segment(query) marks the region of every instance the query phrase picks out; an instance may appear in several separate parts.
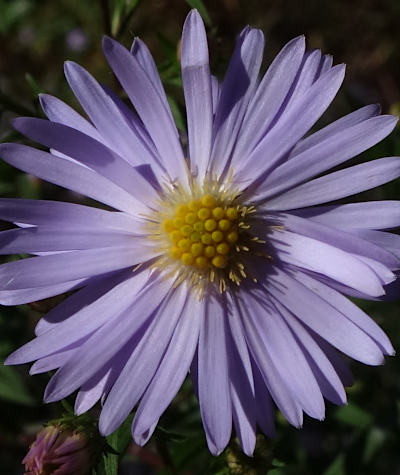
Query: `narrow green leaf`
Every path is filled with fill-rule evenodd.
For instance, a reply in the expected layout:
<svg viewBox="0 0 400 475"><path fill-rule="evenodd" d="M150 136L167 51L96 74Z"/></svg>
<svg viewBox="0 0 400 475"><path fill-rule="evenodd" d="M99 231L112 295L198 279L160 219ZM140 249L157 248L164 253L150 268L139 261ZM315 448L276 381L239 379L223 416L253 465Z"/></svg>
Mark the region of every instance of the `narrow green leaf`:
<svg viewBox="0 0 400 475"><path fill-rule="evenodd" d="M67 412L67 414L74 414L74 410L73 408L66 399L62 399L61 402L61 404L63 407Z"/></svg>
<svg viewBox="0 0 400 475"><path fill-rule="evenodd" d="M346 424L356 427L360 429L365 429L373 423L373 419L371 415L353 403L350 403L346 406L339 407L336 411L335 418L338 420Z"/></svg>
<svg viewBox="0 0 400 475"><path fill-rule="evenodd" d="M137 6L140 0L115 0L115 5L111 17L111 30L112 36L117 37L123 28L124 25L128 22L131 15Z"/></svg>
<svg viewBox="0 0 400 475"><path fill-rule="evenodd" d="M189 5L193 8L197 9L207 26L211 26L211 19L205 6L203 1L201 0L186 0Z"/></svg>

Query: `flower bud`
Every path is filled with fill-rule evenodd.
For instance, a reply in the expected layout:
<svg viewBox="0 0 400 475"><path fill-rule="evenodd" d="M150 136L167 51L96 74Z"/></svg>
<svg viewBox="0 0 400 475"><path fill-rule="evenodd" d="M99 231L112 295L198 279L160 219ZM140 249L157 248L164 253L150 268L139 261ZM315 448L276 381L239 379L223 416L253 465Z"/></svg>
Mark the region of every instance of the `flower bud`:
<svg viewBox="0 0 400 475"><path fill-rule="evenodd" d="M92 465L92 457L88 439L84 433L71 431L59 425L49 425L39 432L36 438L22 462L25 466L25 474L34 475L84 475L90 472Z"/></svg>

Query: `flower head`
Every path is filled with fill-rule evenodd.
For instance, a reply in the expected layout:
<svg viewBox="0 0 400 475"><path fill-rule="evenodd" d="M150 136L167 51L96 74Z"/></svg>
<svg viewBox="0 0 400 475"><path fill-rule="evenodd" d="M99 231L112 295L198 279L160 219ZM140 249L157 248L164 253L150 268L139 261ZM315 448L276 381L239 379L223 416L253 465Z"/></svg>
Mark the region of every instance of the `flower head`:
<svg viewBox="0 0 400 475"><path fill-rule="evenodd" d="M79 432L74 433L64 429L60 426L50 425L40 431L22 462L25 466L25 474L36 475L84 475L90 472L91 466L91 455L88 446L88 441L85 435Z"/></svg>
<svg viewBox="0 0 400 475"><path fill-rule="evenodd" d="M335 97L344 77L344 65L332 66L332 58L317 51L307 52L303 36L288 42L259 81L264 44L262 31L247 28L241 33L222 84L210 74L206 34L199 13L191 11L183 28L181 65L188 124L188 148L184 153L156 67L145 45L136 38L130 52L111 38L104 39L104 53L138 115L76 63L65 63L66 78L90 120L85 119L55 97L41 95L41 104L49 119L17 118L15 128L50 148L50 153L15 144L2 144L0 152L5 161L25 171L101 202L116 211L53 201L1 200L0 217L22 227L0 233L2 253L30 253L37 256L0 266L1 303L10 304L24 303L69 291L75 291L37 324L36 338L9 357L9 365L35 361L31 374L57 369L45 392L47 402L58 400L78 390L74 411L80 415L101 400L100 432L112 433L137 405L131 431L138 445L146 442L190 370L210 450L219 454L229 441L233 424L245 454L253 453L257 427L270 437L274 434L273 401L292 425L301 426L304 413L321 420L324 416L324 397L337 404L346 403L344 385L351 384L351 374L335 349L367 364L376 365L394 351L386 335L369 317L342 294L376 300L392 288L400 257L398 236L382 231L400 225L400 203L396 201L323 205L390 181L400 175L400 158L390 157L323 174L384 139L395 126L396 118L381 114L378 105L365 107L304 138Z"/></svg>

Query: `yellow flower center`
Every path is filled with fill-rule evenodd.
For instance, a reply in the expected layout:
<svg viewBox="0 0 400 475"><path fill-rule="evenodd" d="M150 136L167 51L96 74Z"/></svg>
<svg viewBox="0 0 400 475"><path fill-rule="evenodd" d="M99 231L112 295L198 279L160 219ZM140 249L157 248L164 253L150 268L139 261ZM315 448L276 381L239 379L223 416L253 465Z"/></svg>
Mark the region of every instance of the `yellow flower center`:
<svg viewBox="0 0 400 475"><path fill-rule="evenodd" d="M152 266L162 271L167 278L171 278L176 286L185 283L199 293L200 297L214 288L223 293L231 285L239 286L246 277L256 282L256 277L252 271L255 256L271 257L265 253L264 242L254 234L258 220L255 206L244 204L238 192L215 181L210 180L201 184L192 179L190 191L178 184L166 186L158 201L152 205L154 211L145 218L144 231L154 244L157 255Z"/></svg>
<svg viewBox="0 0 400 475"><path fill-rule="evenodd" d="M180 260L185 266L192 266L201 270L212 268L223 269L227 267L232 248L239 239L239 214L240 208L236 206L229 206L217 200L214 196L207 194L199 199L191 201L187 204L179 204L175 207L174 214L162 221L162 230L167 234L170 246L169 254L172 259Z"/></svg>

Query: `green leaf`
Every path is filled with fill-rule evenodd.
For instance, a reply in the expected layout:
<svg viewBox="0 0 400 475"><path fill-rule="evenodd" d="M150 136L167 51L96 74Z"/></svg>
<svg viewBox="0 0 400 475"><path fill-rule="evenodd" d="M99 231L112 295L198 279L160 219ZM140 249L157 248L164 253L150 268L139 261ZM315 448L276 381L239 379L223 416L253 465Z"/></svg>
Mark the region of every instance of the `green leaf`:
<svg viewBox="0 0 400 475"><path fill-rule="evenodd" d="M132 438L130 429L133 417L133 415L130 415L121 426L106 439L108 445L102 455L96 471L98 475L118 475L118 466L120 460L125 453Z"/></svg>
<svg viewBox="0 0 400 475"><path fill-rule="evenodd" d="M111 30L112 36L117 37L122 28L123 25L128 21L130 16L139 3L139 0L115 0L115 5L111 17Z"/></svg>
<svg viewBox="0 0 400 475"><path fill-rule="evenodd" d="M331 464L325 472L323 472L323 475L346 475L345 466L345 462L344 455L340 454Z"/></svg>
<svg viewBox="0 0 400 475"><path fill-rule="evenodd" d="M0 398L18 404L31 406L35 404L34 400L27 390L22 379L14 367L5 366L1 362L0 371Z"/></svg>
<svg viewBox="0 0 400 475"><path fill-rule="evenodd" d="M207 26L211 26L211 19L205 6L202 0L186 0L189 5L193 8L197 9Z"/></svg>
<svg viewBox="0 0 400 475"><path fill-rule="evenodd" d="M62 399L60 402L64 409L66 410L67 414L74 414L74 410L73 408L66 399Z"/></svg>
<svg viewBox="0 0 400 475"><path fill-rule="evenodd" d="M337 409L335 414L335 418L340 421L344 423L355 427L363 430L372 424L373 420L372 416L364 410L359 407L354 403L350 403L346 406L343 406Z"/></svg>

